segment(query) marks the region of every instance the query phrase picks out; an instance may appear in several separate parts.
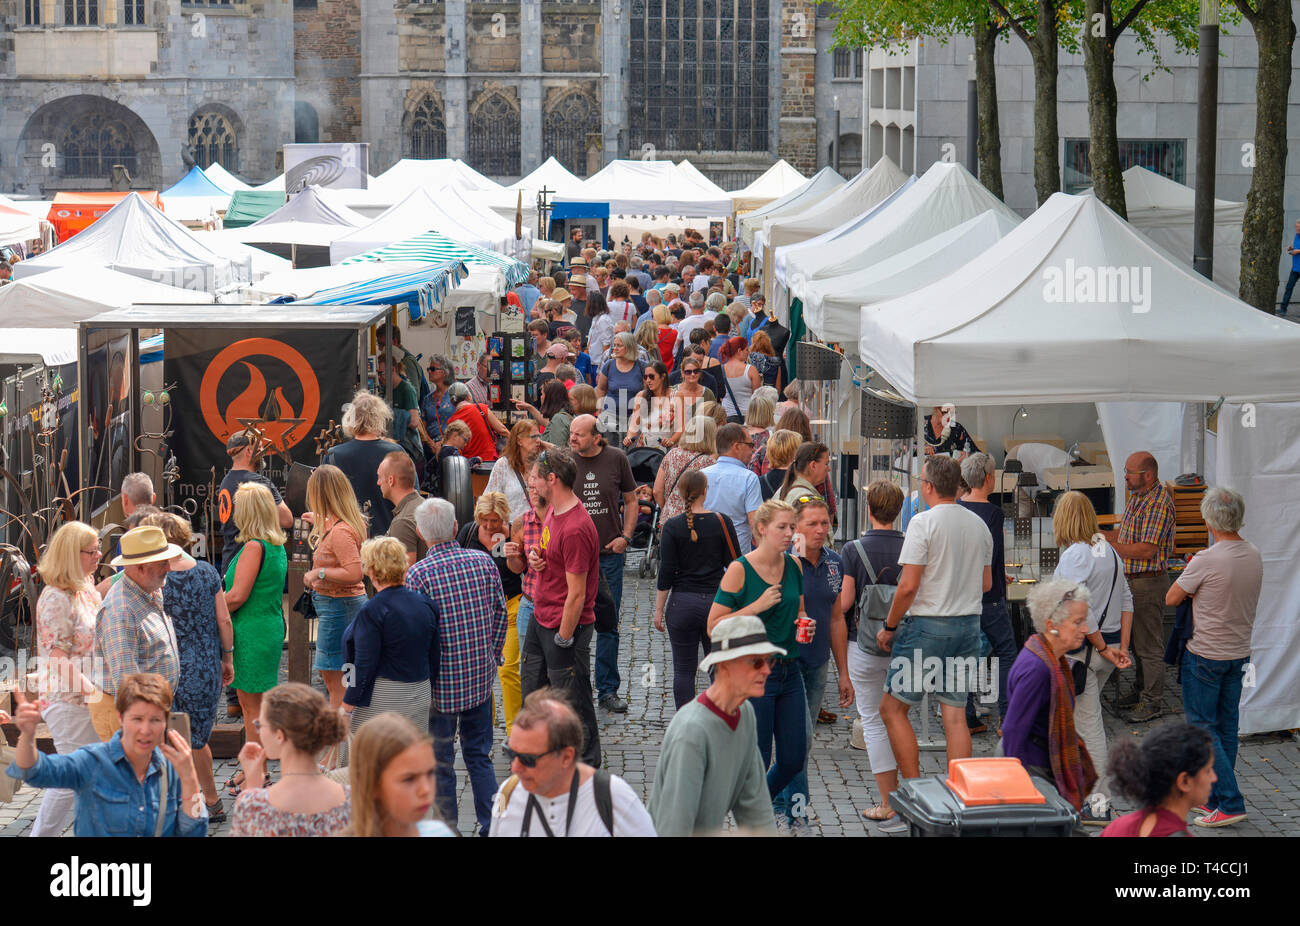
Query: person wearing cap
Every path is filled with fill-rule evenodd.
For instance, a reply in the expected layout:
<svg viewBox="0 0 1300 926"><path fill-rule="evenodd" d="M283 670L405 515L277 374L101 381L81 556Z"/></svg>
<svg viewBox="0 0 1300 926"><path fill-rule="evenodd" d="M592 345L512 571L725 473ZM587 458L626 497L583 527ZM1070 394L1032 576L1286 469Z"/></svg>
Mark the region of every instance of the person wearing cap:
<svg viewBox="0 0 1300 926"><path fill-rule="evenodd" d="M555 378L556 372L560 365L568 361L570 354L570 347L566 342L558 341L551 344L545 351L545 365L535 373L535 382L539 395L543 383Z"/></svg>
<svg viewBox="0 0 1300 926"><path fill-rule="evenodd" d="M277 513L280 527L288 529L293 523L293 515L277 489L266 477L257 472L261 462L261 448L255 447L247 431L239 431L229 437L226 445L227 453L231 458L231 467L222 480L217 493L216 511L223 542L221 552L220 572L224 572L237 548L235 537L238 531L233 518L233 498L240 485L250 481L260 483L268 488L277 506Z"/></svg>
<svg viewBox="0 0 1300 926"><path fill-rule="evenodd" d="M112 566L123 568L124 576L110 588L97 615L95 626L95 653L104 663L103 691L112 698L128 676L140 673L156 673L162 676L173 691L179 682L180 664L175 632L171 621L165 613L161 589L169 571L171 562L183 553L179 546L168 543L161 527L141 526L126 532L120 538L122 552L111 561Z"/></svg>
<svg viewBox="0 0 1300 926"><path fill-rule="evenodd" d="M785 656L787 651L769 642L763 621L752 615L734 615L718 621L710 635L710 654L699 664L701 669L713 668L713 684L675 714L665 734L647 808L659 837L709 835L722 831L727 813L733 813L738 829L757 835L773 835L777 830L762 759L758 749L755 714L750 699L763 697L774 656Z"/></svg>

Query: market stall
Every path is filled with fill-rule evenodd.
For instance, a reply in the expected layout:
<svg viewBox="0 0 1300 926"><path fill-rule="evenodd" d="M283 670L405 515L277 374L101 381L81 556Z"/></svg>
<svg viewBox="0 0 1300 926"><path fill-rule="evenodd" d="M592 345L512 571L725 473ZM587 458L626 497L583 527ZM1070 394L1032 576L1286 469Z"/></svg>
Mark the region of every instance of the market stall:
<svg viewBox="0 0 1300 926"><path fill-rule="evenodd" d="M220 213L224 213L230 205L231 195L213 182L202 170L195 166L179 181L161 194L167 205L167 214L176 221L201 227L208 225L215 227Z"/></svg>
<svg viewBox="0 0 1300 926"><path fill-rule="evenodd" d="M793 190L738 218L738 229L742 242L753 249L755 236L768 218L798 212L822 200L832 192L846 185L844 179L829 166L821 169L803 184Z"/></svg>
<svg viewBox="0 0 1300 926"><path fill-rule="evenodd" d="M58 192L51 203L46 217L53 225L60 241L65 242L75 235L94 224L124 200L130 199L133 195L141 198L160 211L165 207L157 191L132 191L128 192Z"/></svg>

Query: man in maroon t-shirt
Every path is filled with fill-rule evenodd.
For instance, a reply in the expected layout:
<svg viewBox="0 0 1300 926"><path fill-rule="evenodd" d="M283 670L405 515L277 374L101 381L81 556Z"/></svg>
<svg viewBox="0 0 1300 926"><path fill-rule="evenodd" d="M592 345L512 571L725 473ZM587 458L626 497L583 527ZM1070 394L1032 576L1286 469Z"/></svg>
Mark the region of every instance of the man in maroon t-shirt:
<svg viewBox="0 0 1300 926"><path fill-rule="evenodd" d="M564 450L549 450L540 455L529 473L529 487L550 505L539 544L526 551L529 569L537 575L533 614L522 649L522 686L524 696L544 686L569 689L584 729L583 763L600 767L600 745L590 680L590 652L595 619L594 609L599 580L599 537L591 517L573 489L578 474L573 455Z"/></svg>

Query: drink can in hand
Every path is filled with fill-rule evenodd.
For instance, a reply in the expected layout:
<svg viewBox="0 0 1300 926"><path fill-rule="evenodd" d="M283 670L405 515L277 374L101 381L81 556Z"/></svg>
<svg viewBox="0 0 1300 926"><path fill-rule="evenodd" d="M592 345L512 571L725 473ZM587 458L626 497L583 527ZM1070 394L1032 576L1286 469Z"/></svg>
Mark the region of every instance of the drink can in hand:
<svg viewBox="0 0 1300 926"><path fill-rule="evenodd" d="M803 644L807 644L812 642L813 634L816 622L815 620L805 617L801 617L796 619L795 625L796 629L796 642Z"/></svg>

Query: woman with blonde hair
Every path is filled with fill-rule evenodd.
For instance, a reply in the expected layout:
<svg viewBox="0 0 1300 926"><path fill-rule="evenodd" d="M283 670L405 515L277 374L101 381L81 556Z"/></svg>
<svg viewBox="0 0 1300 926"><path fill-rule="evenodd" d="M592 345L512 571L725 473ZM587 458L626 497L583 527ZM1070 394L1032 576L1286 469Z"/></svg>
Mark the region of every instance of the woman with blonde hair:
<svg viewBox="0 0 1300 926"><path fill-rule="evenodd" d="M238 531L235 541L241 545L228 566L225 578L225 598L234 627L233 682L246 724L245 736L252 743L260 742L259 731L251 719L260 717L262 694L277 685L285 631L282 598L287 572L286 535L279 525L277 508L270 490L258 482L244 482L235 493L233 515ZM228 789L237 794L246 776L241 772L231 779ZM347 485L341 472L338 477Z"/></svg>
<svg viewBox="0 0 1300 926"><path fill-rule="evenodd" d="M593 386L582 384L574 386L570 391L570 403L574 418L581 415L598 415L598 394Z"/></svg>
<svg viewBox="0 0 1300 926"><path fill-rule="evenodd" d="M360 548L367 535L366 521L342 471L334 466L323 464L314 471L308 480L306 496L309 513L303 518L311 523L308 542L313 551L312 568L304 574L304 586L312 592L312 599L317 615L317 636L314 668L319 671L328 692L331 705L336 709L343 703L343 670L342 635L367 600L363 581Z"/></svg>
<svg viewBox="0 0 1300 926"><path fill-rule="evenodd" d="M661 527L668 519L684 512L686 503L678 490L680 481L687 473L700 470L717 462L716 437L717 425L713 419L702 415L690 419L683 430L680 442L666 453L657 471L653 491L655 500L662 510L660 518Z"/></svg>
<svg viewBox="0 0 1300 926"><path fill-rule="evenodd" d="M174 692L172 710L188 714L190 721L190 742L195 768L208 810L210 824L222 822L226 816L216 787L209 741L222 687L233 682L233 627L219 573L211 564L196 559L187 552L194 538L189 520L169 512L161 512L143 518L141 525L160 527L168 541L186 552L170 561L170 570L163 588L164 610L174 628L180 668L179 680Z"/></svg>
<svg viewBox="0 0 1300 926"><path fill-rule="evenodd" d="M318 755L344 738L346 722L318 691L302 683L288 683L272 687L262 700L255 725L260 732L259 741L246 742L238 756L247 784L232 809L232 837L275 837L330 836L341 834L349 824L351 805L348 786L330 779L317 764ZM265 764L268 759L280 761L280 779L264 788Z"/></svg>
<svg viewBox="0 0 1300 926"><path fill-rule="evenodd" d="M359 508L370 502L371 528L378 534L386 533L392 517L392 506L385 500L377 481L379 465L388 453L402 450L401 446L387 438L393 419L393 412L381 397L362 390L343 409L342 428L349 440L330 449L321 461L338 467L347 477ZM447 389L449 397L454 384Z"/></svg>
<svg viewBox="0 0 1300 926"><path fill-rule="evenodd" d="M344 694L343 710L351 716L351 728L354 733L370 718L387 711L397 712L418 726L427 727L431 702L430 679L437 670L439 648L437 608L427 596L404 586L408 562L403 544L394 538L382 537L367 540L360 550L364 570L376 591L344 632L343 644L346 663L357 668Z"/></svg>
<svg viewBox="0 0 1300 926"><path fill-rule="evenodd" d="M656 328L656 334L659 356L671 373L675 360L675 351L678 337L678 333L672 326L672 316L665 306L658 304L651 309L651 317Z"/></svg>
<svg viewBox="0 0 1300 926"><path fill-rule="evenodd" d="M522 577L508 567L502 542L510 540L511 528L510 505L505 495L487 490L478 500L474 509L474 521L462 526L457 534L456 541L462 548L482 552L490 556L499 573L507 608L507 630L502 665L497 669L501 685L507 736L512 728L513 720L522 703L520 664L521 640L516 626L522 591ZM516 511L516 518L522 518L524 511Z"/></svg>
<svg viewBox="0 0 1300 926"><path fill-rule="evenodd" d="M351 824L343 835L361 837L448 837L458 835L440 819L425 819L430 812L436 814L436 764L431 737L404 717L393 713L382 713L365 722L357 731L351 741L351 762L348 768L351 797Z"/></svg>
<svg viewBox="0 0 1300 926"><path fill-rule="evenodd" d="M93 726L85 698L96 690L89 676L95 641L95 621L102 602L93 580L101 558L99 534L84 522L71 521L58 528L36 566L44 585L37 603L35 619L36 654L44 670L39 673L39 695L46 703L43 715L58 754L68 754L101 741ZM31 836L58 836L65 829L74 816L74 792L67 789L50 789L44 793Z"/></svg>
<svg viewBox="0 0 1300 926"><path fill-rule="evenodd" d="M508 503L507 523L519 516L528 508L526 476L532 464L542 449L538 423L530 418L522 418L513 425L503 454L493 465L486 487L486 492L503 494Z"/></svg>
<svg viewBox="0 0 1300 926"><path fill-rule="evenodd" d="M768 399L757 395L751 397L749 406L746 412L744 424L746 432L754 442L753 451L751 457L767 444L768 440L773 432L774 419L773 414L774 403Z"/></svg>
<svg viewBox="0 0 1300 926"><path fill-rule="evenodd" d="M796 431L778 428L766 442L761 465L766 468L766 472L760 474L760 490L764 501L776 495L784 481L786 473L803 441L803 437ZM757 456L751 460L750 470L755 472Z"/></svg>
<svg viewBox="0 0 1300 926"><path fill-rule="evenodd" d="M756 615L763 621L768 641L784 654L775 658L763 697L752 699L758 734L758 745L764 769L771 763L775 739L775 762L767 774L770 797L779 795L803 767L806 755L807 733L807 707L796 632L796 619L807 618L803 592L803 570L798 560L787 552L793 537L796 515L792 506L773 498L761 504L755 514L755 548L727 566L706 623L709 634L720 620L733 614ZM778 829L786 825L783 817L778 816Z"/></svg>
<svg viewBox="0 0 1300 926"><path fill-rule="evenodd" d="M727 416L721 404L715 401L700 401L695 408L695 415L709 417L714 420L716 427L720 427L727 423Z"/></svg>

